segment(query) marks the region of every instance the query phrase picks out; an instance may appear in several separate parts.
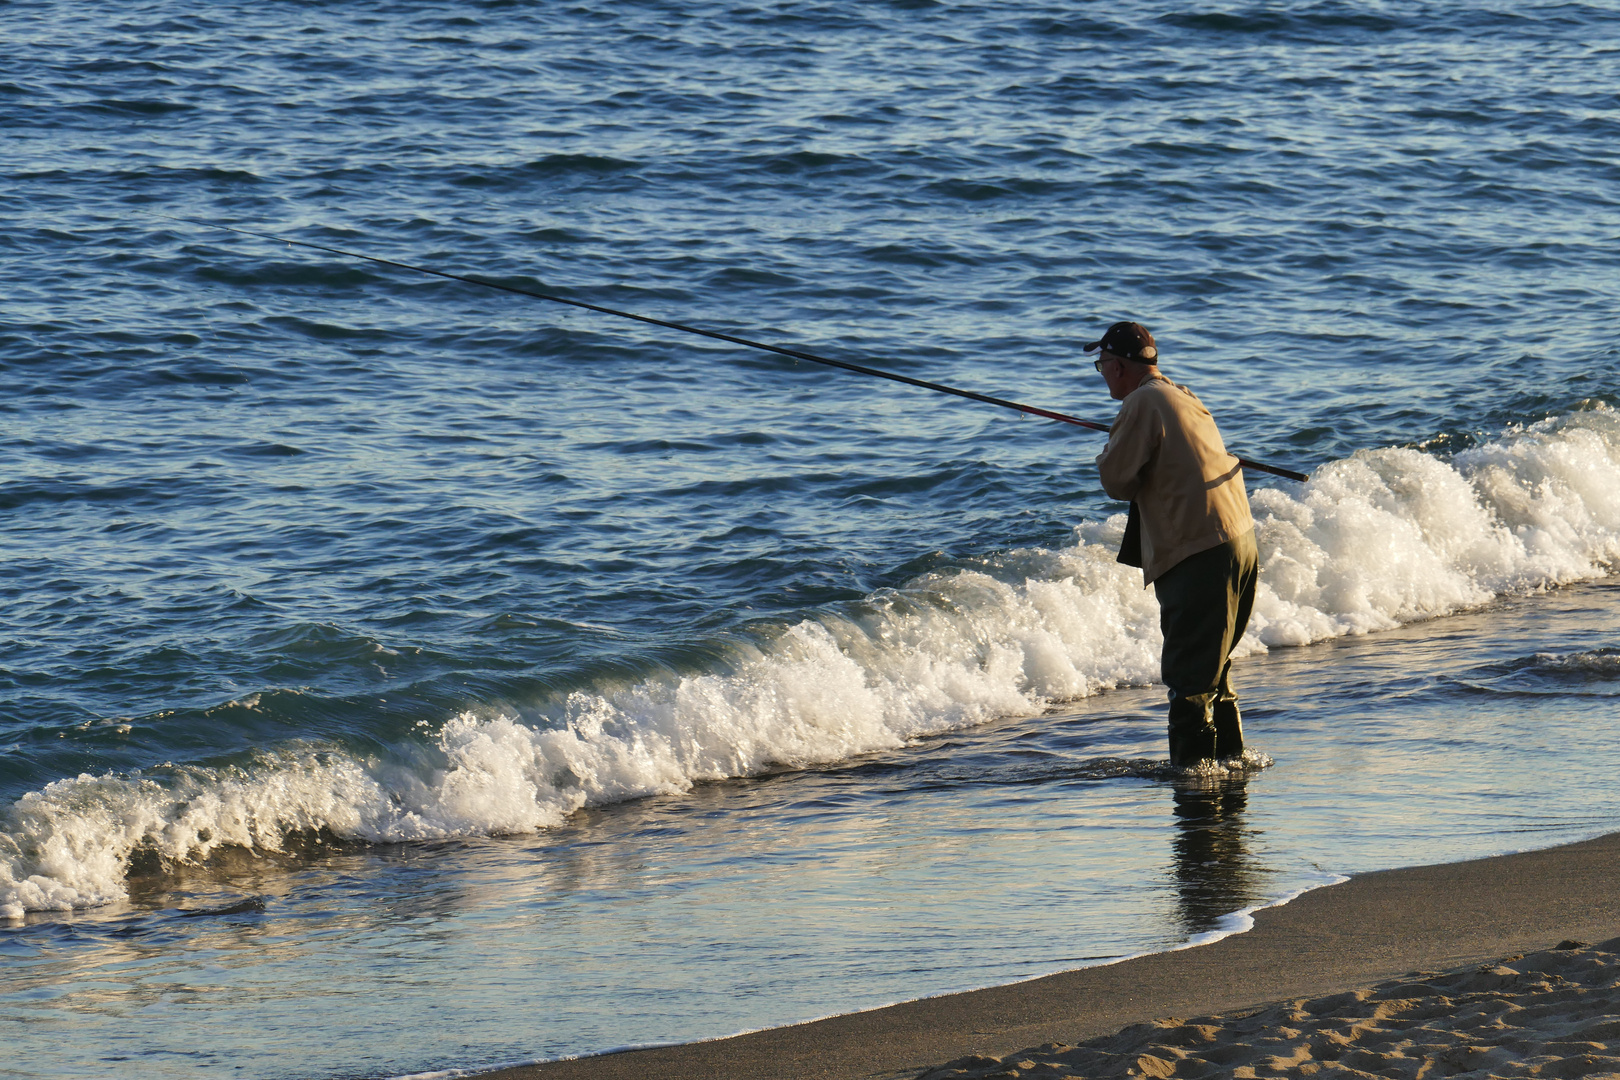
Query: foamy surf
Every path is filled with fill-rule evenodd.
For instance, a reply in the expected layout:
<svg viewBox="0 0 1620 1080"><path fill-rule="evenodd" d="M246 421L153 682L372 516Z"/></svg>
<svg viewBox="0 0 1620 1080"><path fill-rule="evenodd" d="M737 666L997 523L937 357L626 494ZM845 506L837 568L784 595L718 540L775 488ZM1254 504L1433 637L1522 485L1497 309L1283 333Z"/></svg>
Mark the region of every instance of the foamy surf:
<svg viewBox="0 0 1620 1080"><path fill-rule="evenodd" d="M126 862L138 850L177 862L203 859L223 845L277 851L294 832L322 829L359 840L392 841L530 832L558 824L580 807L685 791L703 781L834 762L1000 717L1026 716L1113 687L1154 681L1160 644L1156 605L1136 572L1113 561L1124 515L1081 525L1070 548L1018 550L939 572L788 626L758 644L733 644L723 665L613 688L582 687L523 716L464 714L448 721L428 740L365 759L335 746L288 744L234 767L182 767L154 776L80 775L22 796L0 817L0 916L88 907L123 898ZM1414 449L1371 450L1325 466L1303 487L1260 490L1254 498L1263 574L1254 617L1242 653L1379 630L1481 604L1504 592L1531 590L1607 575L1620 560L1620 416L1597 406L1520 430L1445 459Z"/></svg>
<svg viewBox="0 0 1620 1080"><path fill-rule="evenodd" d="M1324 466L1302 490L1261 490L1254 497L1263 570L1251 636L1264 645L1300 644L1395 626L1481 604L1498 595L1594 578L1611 572L1620 558L1620 417L1605 406L1537 424L1443 460L1413 449L1376 449Z"/></svg>

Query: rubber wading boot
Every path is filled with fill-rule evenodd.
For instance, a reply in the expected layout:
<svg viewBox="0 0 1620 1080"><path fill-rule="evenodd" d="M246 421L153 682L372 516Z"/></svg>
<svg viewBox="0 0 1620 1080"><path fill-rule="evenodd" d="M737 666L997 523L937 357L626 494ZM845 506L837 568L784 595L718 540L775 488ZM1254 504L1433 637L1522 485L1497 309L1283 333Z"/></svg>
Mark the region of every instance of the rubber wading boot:
<svg viewBox="0 0 1620 1080"><path fill-rule="evenodd" d="M1213 703L1212 716L1216 736L1215 750L1220 760L1230 760L1242 757L1244 746L1243 732L1240 712L1235 698L1222 700L1218 695L1217 700Z"/></svg>
<svg viewBox="0 0 1620 1080"><path fill-rule="evenodd" d="M1217 730L1212 720L1212 693L1183 697L1172 693L1169 709L1168 740L1171 766L1178 768L1190 768L1205 760L1214 760L1217 749Z"/></svg>

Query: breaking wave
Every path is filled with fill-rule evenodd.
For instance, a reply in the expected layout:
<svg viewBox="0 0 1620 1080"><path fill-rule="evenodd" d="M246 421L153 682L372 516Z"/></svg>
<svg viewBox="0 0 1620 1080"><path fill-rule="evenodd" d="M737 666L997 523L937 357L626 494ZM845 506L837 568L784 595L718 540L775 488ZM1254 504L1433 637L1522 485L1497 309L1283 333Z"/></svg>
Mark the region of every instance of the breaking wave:
<svg viewBox="0 0 1620 1080"><path fill-rule="evenodd" d="M181 767L154 776L78 776L25 795L0 814L0 916L91 906L123 897L127 860L138 851L174 861L199 861L223 845L278 851L292 833L317 829L372 842L527 832L558 824L579 807L689 789L695 782L836 761L997 717L1027 715L1113 687L1154 681L1160 644L1155 601L1136 572L1113 561L1124 515L1078 526L1074 545L1059 550L1024 549L937 572L786 627L762 644L733 643L723 666L611 688L582 688L525 716L463 714L446 722L429 741L370 758L331 746L288 744L231 768ZM1379 630L1485 603L1493 597L1603 576L1620 565L1620 414L1596 406L1519 430L1445 459L1416 449L1380 449L1327 464L1303 487L1260 490L1254 497L1262 571L1255 615L1240 654Z"/></svg>

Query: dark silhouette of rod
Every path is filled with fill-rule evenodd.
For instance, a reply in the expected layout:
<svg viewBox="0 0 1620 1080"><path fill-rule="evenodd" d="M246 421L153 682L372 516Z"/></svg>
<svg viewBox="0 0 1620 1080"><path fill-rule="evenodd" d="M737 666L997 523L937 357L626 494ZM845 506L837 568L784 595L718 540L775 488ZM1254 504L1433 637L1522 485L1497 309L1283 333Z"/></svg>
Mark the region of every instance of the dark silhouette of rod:
<svg viewBox="0 0 1620 1080"><path fill-rule="evenodd" d="M865 375L876 377L1001 407L1027 414L1106 433L1110 426L1057 412L870 367L827 358L809 353L671 321L667 321L568 298L354 252L329 246L211 222L169 215L157 215L168 219L260 238L436 277L543 300L709 338ZM1307 474L1238 457L1240 466L1302 482L1309 479Z"/></svg>

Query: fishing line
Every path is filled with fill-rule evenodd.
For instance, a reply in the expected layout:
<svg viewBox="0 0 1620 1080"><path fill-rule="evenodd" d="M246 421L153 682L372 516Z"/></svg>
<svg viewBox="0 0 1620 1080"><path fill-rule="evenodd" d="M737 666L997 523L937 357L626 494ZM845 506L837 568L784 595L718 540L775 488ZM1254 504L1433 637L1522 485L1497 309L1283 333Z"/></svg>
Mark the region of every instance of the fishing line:
<svg viewBox="0 0 1620 1080"><path fill-rule="evenodd" d="M1096 431L1109 432L1110 426L1069 415L946 385L684 324L650 317L568 298L350 251L329 246L196 219L159 214L162 218L254 237L491 289L547 301L730 343L856 373L879 378L997 406ZM1302 482L1309 480L1307 474L1238 457L1239 466Z"/></svg>

